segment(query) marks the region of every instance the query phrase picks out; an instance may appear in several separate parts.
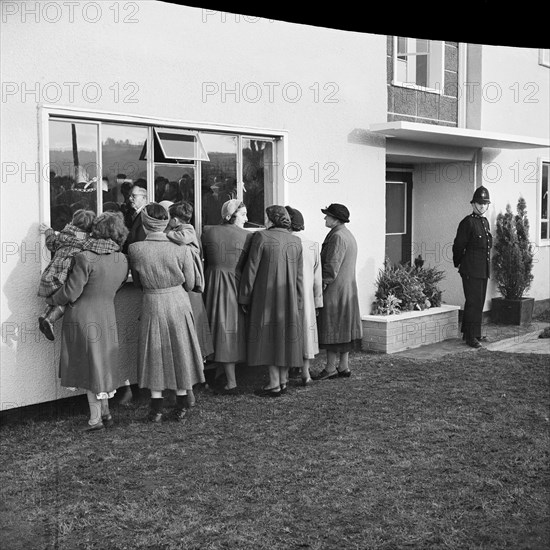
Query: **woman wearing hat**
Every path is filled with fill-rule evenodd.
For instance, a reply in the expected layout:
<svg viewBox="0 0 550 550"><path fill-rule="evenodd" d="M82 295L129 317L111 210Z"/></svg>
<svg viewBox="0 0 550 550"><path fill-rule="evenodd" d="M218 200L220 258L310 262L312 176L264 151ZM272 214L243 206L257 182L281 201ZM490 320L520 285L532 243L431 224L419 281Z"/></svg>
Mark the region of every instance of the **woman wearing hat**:
<svg viewBox="0 0 550 550"><path fill-rule="evenodd" d="M221 209L222 224L206 226L201 236L205 265L205 300L206 310L214 345L214 353L212 360L222 364L225 372L227 384L214 392L223 395L231 395L237 393L237 385L235 373L235 364L246 360L245 320L244 313L238 303L238 295L241 273L252 234L243 228L247 218L247 207L237 198L225 202Z"/></svg>
<svg viewBox="0 0 550 550"><path fill-rule="evenodd" d="M303 303L303 260L302 245L300 239L289 232L291 222L287 211L283 206L273 205L266 209L266 229L253 234L247 260L243 270L240 284L239 301L248 315L247 352L247 362L249 366L269 366L269 385L256 392L261 397L279 397L286 389L289 368L302 367L303 363L302 315Z"/></svg>
<svg viewBox="0 0 550 550"><path fill-rule="evenodd" d="M189 406L187 393L195 384L204 382L203 363L192 310L187 291L202 291L202 287L196 288L194 260L190 248L170 241L164 231L169 221L168 211L157 203L149 203L141 212L142 222L146 237L144 241L134 243L129 246L129 258L134 284L143 289L143 293L138 342L138 382L140 387L151 389L149 421L160 422L163 418L163 390L170 389L176 392L175 420L183 419Z"/></svg>
<svg viewBox="0 0 550 550"><path fill-rule="evenodd" d="M453 245L453 265L458 268L462 279L465 302L463 313L461 330L463 334L463 338L468 346L475 348L480 348L482 317L488 280L490 273L490 252L492 245L492 237L488 220L484 216L490 203L489 192L485 187L481 186L476 189L470 202L472 206L472 213L461 220Z"/></svg>
<svg viewBox="0 0 550 550"><path fill-rule="evenodd" d="M349 211L344 205L335 203L321 210L325 215L325 224L330 230L322 245L321 254L323 293L323 307L320 311L318 321L319 347L327 350L327 362L325 368L312 379L323 380L350 376L349 361L349 352L360 347L362 329L355 272L357 255L357 244L355 238L345 225L349 221Z"/></svg>
<svg viewBox="0 0 550 550"><path fill-rule="evenodd" d="M303 284L304 290L303 299L304 303L303 326L303 353L304 359L301 373L302 385L306 386L311 382L310 367L311 360L319 353L317 330L317 310L323 306L322 276L319 243L308 238L302 233L305 228L304 218L301 212L289 206L285 206L291 218L291 230L293 234L299 237L302 243L303 261Z"/></svg>

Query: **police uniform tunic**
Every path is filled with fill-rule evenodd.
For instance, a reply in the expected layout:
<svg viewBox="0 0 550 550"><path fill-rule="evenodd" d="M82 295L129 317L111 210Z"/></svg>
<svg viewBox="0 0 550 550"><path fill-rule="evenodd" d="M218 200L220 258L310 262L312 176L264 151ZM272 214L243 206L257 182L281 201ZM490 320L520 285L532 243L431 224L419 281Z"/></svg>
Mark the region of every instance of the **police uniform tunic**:
<svg viewBox="0 0 550 550"><path fill-rule="evenodd" d="M465 300L461 329L465 341L481 337L481 331L483 307L485 300L488 279L490 275L490 252L492 245L492 238L488 220L483 216L473 213L464 218L459 224L453 246L453 264L457 267L462 278Z"/></svg>

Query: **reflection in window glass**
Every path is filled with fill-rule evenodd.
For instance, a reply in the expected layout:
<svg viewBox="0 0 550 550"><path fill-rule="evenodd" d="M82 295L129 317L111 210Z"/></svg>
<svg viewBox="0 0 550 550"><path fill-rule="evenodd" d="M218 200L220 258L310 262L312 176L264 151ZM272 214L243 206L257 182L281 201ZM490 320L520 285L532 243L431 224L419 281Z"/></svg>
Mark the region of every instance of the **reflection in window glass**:
<svg viewBox="0 0 550 550"><path fill-rule="evenodd" d="M209 162L201 162L202 225L214 225L221 223L221 207L228 199L237 198L237 136L231 135L201 133L201 138L209 158Z"/></svg>
<svg viewBox="0 0 550 550"><path fill-rule="evenodd" d="M549 200L548 191L548 177L549 167L550 163L542 163L541 192L541 239L549 239L548 228L549 224L548 213Z"/></svg>
<svg viewBox="0 0 550 550"><path fill-rule="evenodd" d="M406 186L404 183L396 182L386 182L386 234L405 234L406 214L405 210L406 202Z"/></svg>
<svg viewBox="0 0 550 550"><path fill-rule="evenodd" d="M243 139L243 171L242 178L244 186L243 189L243 201L247 208L248 226L263 226L265 217L265 208L273 203L273 169L274 165L273 152L273 141L257 139Z"/></svg>
<svg viewBox="0 0 550 550"><path fill-rule="evenodd" d="M147 128L137 126L110 124L102 124L102 159L103 181L103 210L122 211L125 216L130 214L129 196L131 187L136 180L140 179L147 180L147 172L146 161L140 159L140 155L147 139Z"/></svg>
<svg viewBox="0 0 550 550"><path fill-rule="evenodd" d="M77 122L61 121L50 121L49 130L50 210L51 227L58 231L71 221L73 212L82 208L97 211L97 174L98 156L97 152L98 132L97 125Z"/></svg>

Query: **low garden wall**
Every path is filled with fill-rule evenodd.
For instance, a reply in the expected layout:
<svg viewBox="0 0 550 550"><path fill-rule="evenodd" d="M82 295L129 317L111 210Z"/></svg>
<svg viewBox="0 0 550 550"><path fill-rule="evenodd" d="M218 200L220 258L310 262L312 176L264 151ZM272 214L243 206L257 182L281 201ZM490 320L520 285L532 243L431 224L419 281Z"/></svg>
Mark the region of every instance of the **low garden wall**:
<svg viewBox="0 0 550 550"><path fill-rule="evenodd" d="M447 305L440 306L420 311L412 311L389 315L370 315L362 316L363 333L362 350L384 353L391 353L435 343L448 339L457 338L459 331L458 314L461 306Z"/></svg>

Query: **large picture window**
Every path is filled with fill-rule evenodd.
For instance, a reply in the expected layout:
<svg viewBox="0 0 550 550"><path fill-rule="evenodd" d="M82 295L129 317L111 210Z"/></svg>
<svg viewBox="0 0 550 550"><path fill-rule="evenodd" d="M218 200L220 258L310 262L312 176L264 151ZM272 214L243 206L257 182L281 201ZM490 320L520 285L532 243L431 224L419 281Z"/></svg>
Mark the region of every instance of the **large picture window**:
<svg viewBox="0 0 550 550"><path fill-rule="evenodd" d="M60 230L70 221L74 212L80 208L90 209L97 213L109 210L129 213L129 190L136 183L147 189L149 201L188 201L193 205L194 213L191 221L199 234L204 225L220 223L222 203L231 198L238 198L247 205L249 221L247 227L263 226L265 207L273 203L275 197L273 168L276 164L275 136L252 136L235 132L221 132L150 125L53 117L48 120L50 182L50 223L54 229Z"/></svg>
<svg viewBox="0 0 550 550"><path fill-rule="evenodd" d="M402 37L394 37L393 58L393 65L394 69L392 85L411 87L441 93L443 87L444 77L444 42Z"/></svg>

